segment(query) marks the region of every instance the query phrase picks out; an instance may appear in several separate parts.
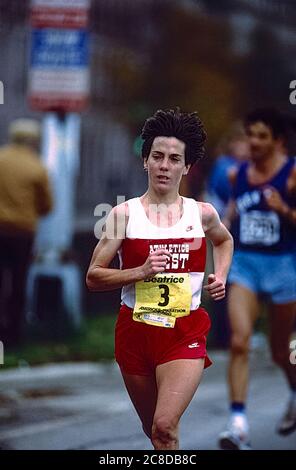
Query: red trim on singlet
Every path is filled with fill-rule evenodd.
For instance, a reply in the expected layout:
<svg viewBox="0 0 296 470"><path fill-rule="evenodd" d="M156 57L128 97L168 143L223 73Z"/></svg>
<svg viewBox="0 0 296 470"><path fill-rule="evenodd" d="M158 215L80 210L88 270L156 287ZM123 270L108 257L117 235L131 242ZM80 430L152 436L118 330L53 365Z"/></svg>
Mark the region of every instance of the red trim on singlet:
<svg viewBox="0 0 296 470"><path fill-rule="evenodd" d="M180 263L178 268L173 269L172 265L166 270L170 272L205 272L206 254L206 241L204 236L200 238L187 238L151 239L146 239L128 238L124 239L121 248L122 264L122 269L131 269L142 265L146 260L150 251L150 246L154 246L154 250L156 245L177 245L177 248L171 250L172 254L179 253L179 245L189 245L189 254L189 259L184 259L184 263ZM180 253L188 253L188 252L184 251ZM185 264L183 268L180 264Z"/></svg>

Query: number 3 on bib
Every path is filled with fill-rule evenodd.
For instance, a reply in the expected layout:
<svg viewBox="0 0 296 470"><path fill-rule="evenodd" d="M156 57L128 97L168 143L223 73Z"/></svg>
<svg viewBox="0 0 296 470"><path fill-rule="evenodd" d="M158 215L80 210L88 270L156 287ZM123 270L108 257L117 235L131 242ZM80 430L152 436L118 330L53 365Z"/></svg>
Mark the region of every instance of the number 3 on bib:
<svg viewBox="0 0 296 470"><path fill-rule="evenodd" d="M163 289L164 291L161 295L161 296L164 300L163 301L158 303L158 306L163 307L167 306L169 303L169 287L165 284L161 284L157 287L159 287L159 289Z"/></svg>
<svg viewBox="0 0 296 470"><path fill-rule="evenodd" d="M152 325L170 328L174 327L176 318L189 315L191 302L191 289L189 273L167 273L156 275L152 278L142 281L136 282L135 289L136 300L133 315L134 320Z"/></svg>

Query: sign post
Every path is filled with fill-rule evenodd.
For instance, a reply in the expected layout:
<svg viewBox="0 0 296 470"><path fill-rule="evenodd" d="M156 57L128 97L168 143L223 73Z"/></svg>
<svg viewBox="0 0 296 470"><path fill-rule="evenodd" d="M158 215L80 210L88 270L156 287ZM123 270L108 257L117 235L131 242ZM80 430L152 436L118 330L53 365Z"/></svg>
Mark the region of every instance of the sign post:
<svg viewBox="0 0 296 470"><path fill-rule="evenodd" d="M90 4L89 0L31 0L31 44L28 89L28 101L32 109L44 112L42 139L42 158L48 170L54 194L54 210L41 222L36 241L37 262L31 267L28 282L28 319L35 324L41 318L50 317L52 312L47 312L48 305L52 305L53 289L59 291L60 295L56 294L57 301L56 310L71 318L73 324L78 326L80 319L81 305L80 301L81 283L79 270L75 263L66 256L70 249L73 236L75 193L75 188L79 167L80 125L80 112L87 106L89 91L89 34L87 30L88 15ZM50 293L51 299L46 299L46 292ZM39 295L42 286L42 296ZM67 257L67 264L63 261Z"/></svg>

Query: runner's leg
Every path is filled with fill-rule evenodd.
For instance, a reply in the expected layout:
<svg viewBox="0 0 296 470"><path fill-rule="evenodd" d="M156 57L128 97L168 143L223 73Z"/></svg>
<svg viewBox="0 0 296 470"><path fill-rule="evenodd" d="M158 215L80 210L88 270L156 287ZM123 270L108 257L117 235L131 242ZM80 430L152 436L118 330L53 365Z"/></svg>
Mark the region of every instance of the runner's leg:
<svg viewBox="0 0 296 470"><path fill-rule="evenodd" d="M158 390L158 394L152 429L152 442L156 450L174 450L179 448L179 442L178 429L179 421L183 413L189 404L200 382L204 368L204 359L179 359L159 365L156 369L156 378Z"/></svg>
<svg viewBox="0 0 296 470"><path fill-rule="evenodd" d="M249 428L245 408L248 383L248 366L249 344L250 338L253 330L253 326L258 313L259 308L256 294L242 285L236 284L232 284L229 290L228 297L228 308L231 330L231 345L229 369L228 371L230 399L230 418L226 430L219 434L219 448L233 450L249 449Z"/></svg>
<svg viewBox="0 0 296 470"><path fill-rule="evenodd" d="M248 365L249 343L255 321L258 315L259 307L256 294L247 288L237 284L231 284L228 296L228 309L231 328L231 342L230 361L228 374L229 380L231 402L245 402L247 393L248 381Z"/></svg>
<svg viewBox="0 0 296 470"><path fill-rule="evenodd" d="M122 375L127 391L142 423L143 429L146 435L151 439L151 434L153 418L155 411L157 399L157 390L156 381L154 375L146 376L127 374L121 370Z"/></svg>

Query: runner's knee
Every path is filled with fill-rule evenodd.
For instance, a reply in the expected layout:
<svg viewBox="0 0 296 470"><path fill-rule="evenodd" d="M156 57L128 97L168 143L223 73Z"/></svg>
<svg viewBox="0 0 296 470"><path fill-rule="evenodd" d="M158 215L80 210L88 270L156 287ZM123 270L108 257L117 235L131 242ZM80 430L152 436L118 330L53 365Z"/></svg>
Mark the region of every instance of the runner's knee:
<svg viewBox="0 0 296 470"><path fill-rule="evenodd" d="M248 336L238 334L234 333L232 336L231 341L231 349L233 353L240 354L248 354L249 350L249 341L250 337Z"/></svg>
<svg viewBox="0 0 296 470"><path fill-rule="evenodd" d="M177 424L171 419L164 416L160 416L155 418L153 423L152 430L152 437L151 439L155 449L163 449L168 448L168 449L172 448L178 444L178 439Z"/></svg>

